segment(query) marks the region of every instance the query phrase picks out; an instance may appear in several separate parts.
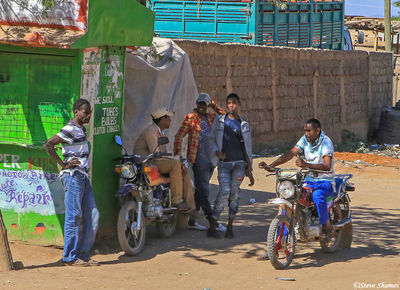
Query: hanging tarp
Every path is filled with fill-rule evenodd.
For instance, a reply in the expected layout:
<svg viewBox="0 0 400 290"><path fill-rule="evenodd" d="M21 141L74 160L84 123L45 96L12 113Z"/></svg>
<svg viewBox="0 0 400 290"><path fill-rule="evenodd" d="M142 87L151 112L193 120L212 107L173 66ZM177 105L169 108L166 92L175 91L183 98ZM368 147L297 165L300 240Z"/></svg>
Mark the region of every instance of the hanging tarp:
<svg viewBox="0 0 400 290"><path fill-rule="evenodd" d="M134 145L141 132L145 128L152 123L150 114L155 110L164 107L175 113L169 130L167 134L170 140L169 150L172 150L174 138L186 114L191 113L196 104L195 103L198 93L190 62L189 56L177 45L171 40L160 38L154 38L152 48L144 47L127 54L126 63L125 94L123 136L125 147L132 154Z"/></svg>
<svg viewBox="0 0 400 290"><path fill-rule="evenodd" d="M88 0L66 0L42 1L36 0L18 1L0 0L0 42L8 44L20 44L32 46L67 47L81 36L85 35L88 29Z"/></svg>

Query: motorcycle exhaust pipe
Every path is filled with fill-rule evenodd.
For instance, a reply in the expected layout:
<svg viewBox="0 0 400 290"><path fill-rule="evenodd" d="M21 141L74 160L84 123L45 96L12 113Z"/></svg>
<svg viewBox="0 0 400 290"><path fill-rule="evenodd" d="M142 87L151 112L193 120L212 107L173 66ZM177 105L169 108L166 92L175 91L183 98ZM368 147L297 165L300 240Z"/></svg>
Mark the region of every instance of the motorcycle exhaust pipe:
<svg viewBox="0 0 400 290"><path fill-rule="evenodd" d="M349 217L346 218L338 223L333 225L334 229L338 229L342 228L347 224L351 222L353 220Z"/></svg>

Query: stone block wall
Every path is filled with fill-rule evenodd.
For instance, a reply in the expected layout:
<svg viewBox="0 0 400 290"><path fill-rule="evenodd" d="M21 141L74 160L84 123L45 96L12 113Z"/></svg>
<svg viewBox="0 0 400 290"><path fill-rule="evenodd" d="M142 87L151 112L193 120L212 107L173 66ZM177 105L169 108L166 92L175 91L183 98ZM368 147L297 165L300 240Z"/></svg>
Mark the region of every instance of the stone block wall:
<svg viewBox="0 0 400 290"><path fill-rule="evenodd" d="M189 54L199 92L208 92L219 104L224 105L226 95L235 91L241 98L241 115L250 122L255 149L264 144L291 142L303 134L302 129L305 121L313 117L317 118L321 121L324 131L336 142L341 142L342 129L348 129L364 139L377 128L381 109L384 105L390 105L392 101L392 54L360 51L332 51L324 50L253 46L237 44L220 44L207 42L188 41L176 41L181 48Z"/></svg>

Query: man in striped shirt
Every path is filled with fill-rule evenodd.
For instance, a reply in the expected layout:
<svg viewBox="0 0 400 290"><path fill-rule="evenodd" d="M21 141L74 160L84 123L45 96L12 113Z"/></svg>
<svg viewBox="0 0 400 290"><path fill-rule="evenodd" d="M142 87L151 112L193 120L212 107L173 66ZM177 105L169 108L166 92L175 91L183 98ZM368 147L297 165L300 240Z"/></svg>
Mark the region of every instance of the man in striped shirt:
<svg viewBox="0 0 400 290"><path fill-rule="evenodd" d="M95 240L98 227L99 215L88 176L88 165L89 149L86 134L86 130L83 125L89 122L92 112L90 103L84 99L78 99L73 105L74 118L55 135L44 144L44 148L48 152L49 156L61 166L60 178L65 194L65 209L64 242L63 261L66 265L79 266L84 266L97 265L99 264L90 258L90 251ZM59 157L53 147L61 143L64 162ZM80 223L82 219L82 230L80 233Z"/></svg>

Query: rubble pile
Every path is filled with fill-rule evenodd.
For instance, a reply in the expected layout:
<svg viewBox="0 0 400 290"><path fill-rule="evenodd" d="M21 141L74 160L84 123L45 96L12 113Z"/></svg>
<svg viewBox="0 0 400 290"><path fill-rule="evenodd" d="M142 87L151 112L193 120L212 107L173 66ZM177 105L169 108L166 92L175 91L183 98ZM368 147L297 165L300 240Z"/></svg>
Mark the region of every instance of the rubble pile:
<svg viewBox="0 0 400 290"><path fill-rule="evenodd" d="M342 134L342 144L338 145L335 149L339 152L345 152L364 153L375 154L381 156L383 156L400 159L400 148L399 144L373 144L373 142L368 142L363 140L359 138L353 133L345 129Z"/></svg>

